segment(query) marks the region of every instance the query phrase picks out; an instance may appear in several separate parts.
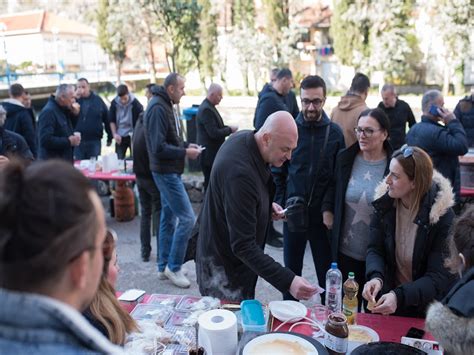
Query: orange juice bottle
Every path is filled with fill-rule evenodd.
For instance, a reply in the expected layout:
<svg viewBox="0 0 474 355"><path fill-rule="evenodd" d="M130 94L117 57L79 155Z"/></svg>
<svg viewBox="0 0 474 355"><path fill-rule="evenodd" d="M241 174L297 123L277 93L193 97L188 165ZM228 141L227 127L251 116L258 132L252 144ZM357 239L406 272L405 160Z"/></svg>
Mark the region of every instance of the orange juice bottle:
<svg viewBox="0 0 474 355"><path fill-rule="evenodd" d="M344 296L343 301L343 314L346 316L348 324L356 324L356 319L358 307L358 300L357 295L359 286L354 277L354 273L349 271L348 278L343 285Z"/></svg>

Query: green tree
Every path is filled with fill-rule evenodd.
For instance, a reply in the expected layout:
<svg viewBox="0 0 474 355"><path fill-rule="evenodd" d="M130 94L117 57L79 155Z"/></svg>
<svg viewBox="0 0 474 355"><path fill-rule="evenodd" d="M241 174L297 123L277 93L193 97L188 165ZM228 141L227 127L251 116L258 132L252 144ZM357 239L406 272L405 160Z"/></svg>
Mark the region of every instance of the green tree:
<svg viewBox="0 0 474 355"><path fill-rule="evenodd" d="M265 32L270 39L274 49L277 58L280 58L281 54L281 49L279 45L281 41L282 37L282 30L289 27L289 7L288 0L264 0L262 1L266 17L266 25Z"/></svg>
<svg viewBox="0 0 474 355"><path fill-rule="evenodd" d="M474 31L474 4L472 0L419 0L419 8L425 10L430 19L429 24L435 33L436 43L433 43L433 52L438 54L438 58L443 62L443 94L447 95L449 90L449 86L456 74L456 69L462 66L465 58L468 58L472 50L472 46L469 37Z"/></svg>
<svg viewBox="0 0 474 355"><path fill-rule="evenodd" d="M255 24L255 11L254 0L232 0L232 6L231 10L232 14L232 22L233 26L240 28L254 28Z"/></svg>
<svg viewBox="0 0 474 355"><path fill-rule="evenodd" d="M204 85L206 78L211 81L215 74L216 51L217 45L217 15L210 0L200 0L199 4L202 8L199 26L200 26L200 51L199 55L200 69L200 75L201 81Z"/></svg>
<svg viewBox="0 0 474 355"><path fill-rule="evenodd" d="M332 15L330 32L333 42L335 53L343 65L353 66L359 69L363 66L364 58L368 58L369 50L369 44L370 26L368 14L369 1L363 0L335 0L333 16Z"/></svg>
<svg viewBox="0 0 474 355"><path fill-rule="evenodd" d="M169 70L184 75L195 66L199 67L199 55L200 51L199 32L199 17L201 9L196 0L145 0L145 4L150 5L151 10L156 16L158 22L158 26L162 28L168 66Z"/></svg>
<svg viewBox="0 0 474 355"><path fill-rule="evenodd" d="M123 30L121 15L117 10L116 1L112 0L100 0L97 13L98 37L99 44L115 63L117 72L117 82L119 83L121 79L121 69L126 56L126 36Z"/></svg>

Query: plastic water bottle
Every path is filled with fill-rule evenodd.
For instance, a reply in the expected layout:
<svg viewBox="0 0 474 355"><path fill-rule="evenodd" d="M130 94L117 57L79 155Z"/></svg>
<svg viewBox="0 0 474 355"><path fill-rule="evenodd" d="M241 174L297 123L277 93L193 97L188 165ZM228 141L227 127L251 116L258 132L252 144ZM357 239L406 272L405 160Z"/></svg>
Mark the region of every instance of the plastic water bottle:
<svg viewBox="0 0 474 355"><path fill-rule="evenodd" d="M326 278L326 304L330 313L341 312L342 304L342 275L341 271L337 267L337 263L333 262L330 269L327 271Z"/></svg>

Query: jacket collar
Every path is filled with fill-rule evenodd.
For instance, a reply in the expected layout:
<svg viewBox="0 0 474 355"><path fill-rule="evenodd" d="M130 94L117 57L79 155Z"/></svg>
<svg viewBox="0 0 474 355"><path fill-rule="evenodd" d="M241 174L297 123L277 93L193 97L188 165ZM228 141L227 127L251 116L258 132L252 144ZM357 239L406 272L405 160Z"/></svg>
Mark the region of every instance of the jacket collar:
<svg viewBox="0 0 474 355"><path fill-rule="evenodd" d="M433 180L431 188L422 199L418 213L418 214L414 221L420 221L421 224L426 225L435 225L439 220L454 204L454 194L449 180L442 176L438 171L434 170L433 175ZM394 206L394 199L388 195L388 185L385 177L384 180L375 188L374 200L372 204L376 210L385 213Z"/></svg>
<svg viewBox="0 0 474 355"><path fill-rule="evenodd" d="M421 120L422 122L434 124L440 126L441 126L440 124L432 119L428 116L424 115L422 115Z"/></svg>
<svg viewBox="0 0 474 355"><path fill-rule="evenodd" d="M7 99L6 99L2 102L8 103L19 106L23 107L25 106L21 103L22 102L18 100L13 98L9 98Z"/></svg>

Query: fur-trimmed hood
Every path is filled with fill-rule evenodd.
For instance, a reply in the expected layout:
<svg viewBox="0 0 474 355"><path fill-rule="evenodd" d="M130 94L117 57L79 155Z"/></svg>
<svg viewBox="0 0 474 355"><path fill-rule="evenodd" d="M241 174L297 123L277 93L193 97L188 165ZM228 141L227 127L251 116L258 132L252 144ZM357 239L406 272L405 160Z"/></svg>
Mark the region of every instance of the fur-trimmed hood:
<svg viewBox="0 0 474 355"><path fill-rule="evenodd" d="M470 354L474 354L474 318L469 318L456 315L448 306L444 305L440 302L435 302L428 309L426 320L426 327L432 334L436 340L440 342L447 354L461 355Z"/></svg>
<svg viewBox="0 0 474 355"><path fill-rule="evenodd" d="M455 203L454 195L450 181L438 172L434 169L433 173L432 186L421 203L422 206L430 201L424 201L431 195L433 195L433 200L431 204L427 206L429 209L429 224L433 225L437 223L439 220ZM378 201L386 198L392 200L394 200L388 196L388 185L386 181L385 177L382 182L377 185L374 195L374 206L376 206Z"/></svg>

